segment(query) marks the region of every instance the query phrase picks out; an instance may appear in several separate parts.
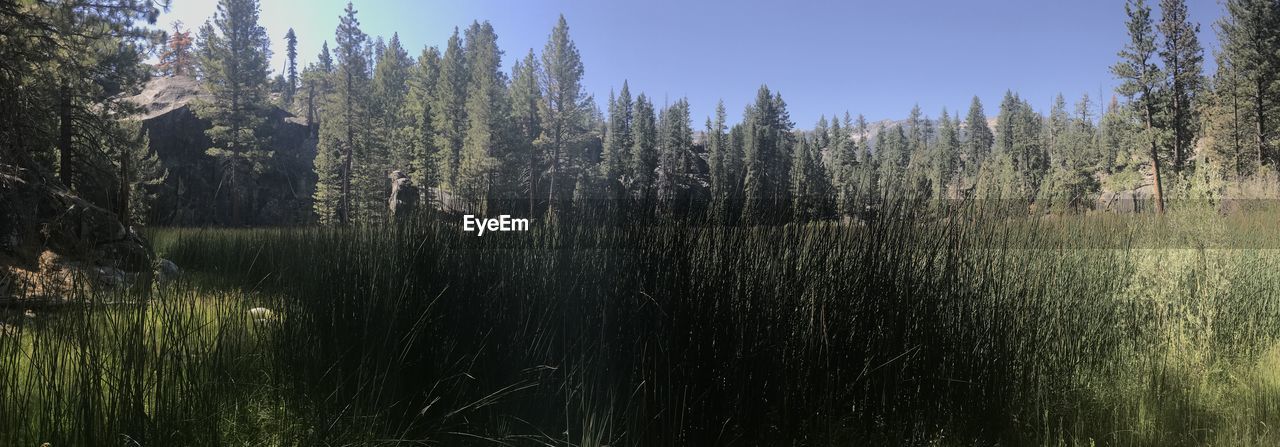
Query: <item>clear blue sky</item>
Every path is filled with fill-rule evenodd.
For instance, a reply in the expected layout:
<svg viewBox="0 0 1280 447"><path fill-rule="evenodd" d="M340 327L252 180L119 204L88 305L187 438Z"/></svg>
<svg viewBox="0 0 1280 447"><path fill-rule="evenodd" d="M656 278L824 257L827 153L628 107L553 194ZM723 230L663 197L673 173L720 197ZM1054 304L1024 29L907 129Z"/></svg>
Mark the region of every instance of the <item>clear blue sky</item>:
<svg viewBox="0 0 1280 447"><path fill-rule="evenodd" d="M992 117L1006 88L1018 92L1043 111L1060 91L1073 103L1085 92L1096 99L1100 89L1108 99L1115 82L1108 69L1126 39L1122 0L826 1L681 1L667 0L463 1L367 0L354 2L365 33L389 37L396 31L411 55L417 56L425 44L443 47L455 26L464 27L474 20L489 20L498 32L504 71L531 48L540 53L559 14L564 13L585 64L585 87L600 103L627 78L634 93L644 91L660 103L687 95L692 105L694 126L699 129L719 99L724 99L731 121L737 121L761 82L781 91L799 128L810 128L822 113L863 113L870 120L903 118L916 102L932 117L943 108L966 110L971 97L978 94ZM278 73L285 62L283 36L290 26L299 34L300 66L313 60L323 40L331 41L346 0L262 0L262 22L273 39L273 67ZM1217 43L1212 24L1223 10L1216 0L1188 0L1192 19L1199 22L1208 66ZM214 12L215 0L175 0L171 11L158 19L163 27L178 19L194 29Z"/></svg>

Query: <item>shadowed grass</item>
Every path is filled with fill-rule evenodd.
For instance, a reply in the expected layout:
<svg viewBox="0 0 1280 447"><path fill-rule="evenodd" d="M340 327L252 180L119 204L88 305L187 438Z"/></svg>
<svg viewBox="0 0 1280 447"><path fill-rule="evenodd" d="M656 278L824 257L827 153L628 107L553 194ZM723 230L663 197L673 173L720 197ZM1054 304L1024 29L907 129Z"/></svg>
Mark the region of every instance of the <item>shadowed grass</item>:
<svg viewBox="0 0 1280 447"><path fill-rule="evenodd" d="M856 444L1011 445L1272 445L1280 419L1280 296L1280 236L1260 223L1277 215L1259 212L1242 218L1187 212L1166 217L1122 216L1003 219L974 211L936 220L887 211L884 218L865 225L820 224L754 228L651 224L626 226L534 222L532 232L466 235L454 224L247 230L174 229L152 232L157 251L188 270L187 283L139 308L84 312L94 341L59 345L39 361L97 351L103 367L45 383L11 379L49 368L8 361L0 374L11 390L44 389L41 402L63 402L113 416L94 420L67 419L43 403L4 404L42 417L5 420L24 444L54 431L73 441L138 436L187 444L666 445L843 445ZM116 391L91 394L93 379L139 387L143 405L112 404ZM39 343L74 332L54 321L34 323ZM108 371L136 371L123 359L166 372L123 381ZM243 312L255 306L272 308L280 319L255 326ZM27 351L25 342L7 342L6 360Z"/></svg>

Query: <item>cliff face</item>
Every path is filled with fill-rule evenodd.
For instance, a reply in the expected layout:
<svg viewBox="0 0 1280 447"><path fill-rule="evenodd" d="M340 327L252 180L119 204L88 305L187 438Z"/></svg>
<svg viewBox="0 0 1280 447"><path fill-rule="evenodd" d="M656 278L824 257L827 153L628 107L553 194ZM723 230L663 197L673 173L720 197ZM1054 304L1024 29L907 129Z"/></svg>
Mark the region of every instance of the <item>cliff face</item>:
<svg viewBox="0 0 1280 447"><path fill-rule="evenodd" d="M211 125L197 116L194 110L197 102L210 98L202 91L199 81L189 77L168 77L151 80L140 94L129 99L145 110L138 118L150 138L150 146L168 172L167 180L155 190L156 198L146 219L152 225L180 226L229 225L229 207L231 200L226 172L215 158L205 152L213 145L204 132ZM267 122L268 149L275 153L260 173L241 177L243 192L240 224L266 226L303 224L311 219L311 199L315 183L312 165L315 155L315 143L304 121L290 115L287 111L272 107Z"/></svg>

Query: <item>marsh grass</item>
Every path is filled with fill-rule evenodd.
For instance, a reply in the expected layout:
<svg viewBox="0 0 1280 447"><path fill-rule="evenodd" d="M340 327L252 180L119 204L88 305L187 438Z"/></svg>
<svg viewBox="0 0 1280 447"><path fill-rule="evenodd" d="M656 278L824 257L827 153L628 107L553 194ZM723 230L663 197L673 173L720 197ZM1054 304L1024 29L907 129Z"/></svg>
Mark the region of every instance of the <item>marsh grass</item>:
<svg viewBox="0 0 1280 447"><path fill-rule="evenodd" d="M271 369L270 328L255 327L241 310L242 296L236 292L205 290L188 285L157 289L145 301L134 295L112 294L78 298L83 304L36 310L34 317L7 314L14 331L0 338L0 394L0 444L13 445L168 445L188 444L196 440L260 445L277 435L257 429L275 422L244 423L242 407L255 406L276 413L262 416L271 421L289 421L279 413L287 408L271 391L279 384L262 374Z"/></svg>
<svg viewBox="0 0 1280 447"><path fill-rule="evenodd" d="M1275 445L1280 421L1280 237L1270 225L1278 213L1223 217L1200 211L1166 216L1093 216L1014 220L973 210L938 220L890 210L873 223L748 228L651 223L625 225L534 222L532 232L468 236L452 223L413 222L396 226L241 230L175 229L151 232L157 251L189 271L181 284L157 291L141 306L73 311L22 323L22 336L0 338L3 443L14 445L103 443L277 445L926 445ZM272 308L278 319L256 324L244 312L258 306Z"/></svg>

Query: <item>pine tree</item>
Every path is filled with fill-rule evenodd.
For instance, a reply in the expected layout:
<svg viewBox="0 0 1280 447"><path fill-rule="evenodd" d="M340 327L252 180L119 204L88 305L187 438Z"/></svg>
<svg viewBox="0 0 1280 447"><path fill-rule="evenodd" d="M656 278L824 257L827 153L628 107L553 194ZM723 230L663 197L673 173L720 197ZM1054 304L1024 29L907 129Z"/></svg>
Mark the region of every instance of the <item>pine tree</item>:
<svg viewBox="0 0 1280 447"><path fill-rule="evenodd" d="M628 84L625 79L617 98L611 98L609 106L609 115L603 151L602 169L607 192L607 198L610 202L611 206L619 208L625 205L628 179L625 175L625 169L628 162L631 158L631 150L634 145L634 141L632 133L632 123L633 103Z"/></svg>
<svg viewBox="0 0 1280 447"><path fill-rule="evenodd" d="M835 156L832 157L835 163L831 172L833 180L833 187L836 191L837 209L840 215L851 216L856 211L857 192L860 188L860 161L861 135L854 136L856 129L850 113L846 111L843 117L842 125L833 126Z"/></svg>
<svg viewBox="0 0 1280 447"><path fill-rule="evenodd" d="M370 40L366 40L366 48L367 58L369 62L368 67L377 67L381 62L381 58L385 53L388 45L382 36L377 36Z"/></svg>
<svg viewBox="0 0 1280 447"><path fill-rule="evenodd" d="M205 76L205 61L213 60L217 57L215 53L219 37L211 19L207 19L197 31L195 41L195 59L197 70L198 78L203 79Z"/></svg>
<svg viewBox="0 0 1280 447"><path fill-rule="evenodd" d="M372 203L361 203L360 191L354 191L352 186L365 187L374 182L373 175L368 168L372 160L364 159L357 165L356 157L368 155L368 142L371 133L368 106L369 91L368 60L364 50L367 37L360 29L353 5L348 3L336 32L336 65L332 78L333 90L327 99L323 111L326 115L321 121L316 165L319 179L315 200L317 212L323 222L336 222L344 225L359 217L372 217Z"/></svg>
<svg viewBox="0 0 1280 447"><path fill-rule="evenodd" d="M305 97L304 104L306 120L311 137L318 137L320 112L324 102L324 98L327 97L332 88L332 75L333 69L332 58L328 48L327 42L323 42L321 51L317 57L317 61L309 65L302 73L303 93Z"/></svg>
<svg viewBox="0 0 1280 447"><path fill-rule="evenodd" d="M827 219L832 217L836 211L835 193L830 172L823 163L823 154L815 144L808 152L808 162L809 171L806 175L808 179L806 189L811 197L812 215L813 219ZM832 137L827 137L829 143Z"/></svg>
<svg viewBox="0 0 1280 447"><path fill-rule="evenodd" d="M1070 118L1066 109L1066 103L1064 97L1060 92L1055 98L1049 114L1046 142L1052 167L1063 167L1068 164L1066 159L1070 150L1069 145L1068 131L1070 130Z"/></svg>
<svg viewBox="0 0 1280 447"><path fill-rule="evenodd" d="M933 196L936 201L946 199L956 177L956 170L960 149L959 131L958 127L959 117L951 119L945 107L939 119L938 136L934 145L934 153L932 157L932 170L931 181L933 185Z"/></svg>
<svg viewBox="0 0 1280 447"><path fill-rule="evenodd" d="M435 103L431 106L433 127L435 131L436 145L439 149L436 164L442 171L439 186L453 194L457 194L462 147L464 142L466 127L466 103L467 71L466 58L459 31L456 27L450 38L440 65L440 72L435 89Z"/></svg>
<svg viewBox="0 0 1280 447"><path fill-rule="evenodd" d="M724 168L726 174L724 223L734 225L742 214L745 173L745 158L746 133L744 123L739 123L731 127L727 135L727 152L725 157Z"/></svg>
<svg viewBox="0 0 1280 447"><path fill-rule="evenodd" d="M495 184L500 180L496 175L499 168L499 161L505 158L507 148L504 138L507 134L508 115L510 108L506 94L507 79L500 66L501 52L497 45L497 36L488 21L481 23L473 23L466 33L466 44L467 66L469 70L466 97L466 108L467 124L459 166L459 193L465 202L476 205L476 211L483 212L487 209L488 201L497 195Z"/></svg>
<svg viewBox="0 0 1280 447"><path fill-rule="evenodd" d="M985 163L981 165L974 182L974 197L986 201L987 205L994 204L998 206L991 211L1003 212L1018 211L1015 209L1005 209L1003 204L1011 202L1019 204L1026 200L1027 194L1023 189L1023 184L1014 162L1008 153L1000 151L992 154Z"/></svg>
<svg viewBox="0 0 1280 447"><path fill-rule="evenodd" d="M974 95L965 121L965 148L963 159L966 174L976 175L979 167L984 163L994 144L994 136L988 124L980 99Z"/></svg>
<svg viewBox="0 0 1280 447"><path fill-rule="evenodd" d="M875 201L879 180L878 175L879 169L877 159L871 151L871 140L868 123L863 115L859 114L856 121L855 130L858 140L859 165L858 169L857 188L858 192L854 199L855 203L849 205L850 212L863 212Z"/></svg>
<svg viewBox="0 0 1280 447"><path fill-rule="evenodd" d="M647 212L654 203L654 184L659 161L658 146L658 130L654 107L647 97L642 93L636 99L633 115L633 130L634 146L631 152L632 158L627 170L630 177L635 179L631 182L634 196L640 204L639 208Z"/></svg>
<svg viewBox="0 0 1280 447"><path fill-rule="evenodd" d="M830 126L825 115L821 115L813 131L814 145L820 150L825 149L828 147L830 139Z"/></svg>
<svg viewBox="0 0 1280 447"><path fill-rule="evenodd" d="M1049 156L1044 139L1044 127L1043 118L1032 109L1031 105L1009 90L1002 102L1000 113L997 118L996 145L997 151L1006 155L1016 171L1019 184L1018 190L1024 195L1020 199L1029 201L1035 198L1041 183L1050 166Z"/></svg>
<svg viewBox="0 0 1280 447"><path fill-rule="evenodd" d="M1090 98L1086 95L1077 103L1074 115L1066 115L1064 101L1056 102L1053 111L1050 115L1050 144L1052 165L1041 187L1036 201L1040 209L1048 211L1065 212L1073 212L1088 208L1092 198L1096 196L1100 186L1093 175L1093 168L1098 163L1093 159L1095 130L1090 116Z"/></svg>
<svg viewBox="0 0 1280 447"><path fill-rule="evenodd" d="M931 142L934 138L934 127L932 121L924 115L917 103L913 108L908 117L905 130L908 137L906 155L908 160L903 173L906 186L913 192L928 192L929 186L930 171L932 164L930 146Z"/></svg>
<svg viewBox="0 0 1280 447"><path fill-rule="evenodd" d="M531 48L524 59L513 64L513 70L510 95L512 104L511 117L514 122L516 137L513 147L514 158L518 158L524 191L527 198L529 215L534 215L541 177L543 172L544 158L536 141L542 131L539 107L542 101L541 69Z"/></svg>
<svg viewBox="0 0 1280 447"><path fill-rule="evenodd" d="M296 59L297 57L297 38L293 28L289 28L285 36L287 64L286 69L286 89L284 90L283 101L287 109L292 107L294 97L295 97L298 85L298 75Z"/></svg>
<svg viewBox="0 0 1280 447"><path fill-rule="evenodd" d="M1163 46L1159 51L1167 76L1167 91L1164 97L1168 125L1172 128L1172 155L1171 166L1175 174L1180 173L1195 144L1198 133L1198 96L1203 84L1202 64L1203 60L1203 50L1198 40L1199 25L1190 22L1185 0L1161 0L1160 5L1162 16L1158 29L1163 37Z"/></svg>
<svg viewBox="0 0 1280 447"><path fill-rule="evenodd" d="M388 159L384 168L388 173L392 170L408 171L413 157L413 141L414 127L409 124L404 110L409 96L410 82L414 62L402 45L396 32L384 47L373 72L372 83L372 105L371 109L376 121L378 145L383 146L382 151L387 153Z"/></svg>
<svg viewBox="0 0 1280 447"><path fill-rule="evenodd" d="M909 114L905 125L905 129L908 139L908 156L911 157L924 151L927 145L926 131L928 119L924 115L919 105L914 105Z"/></svg>
<svg viewBox="0 0 1280 447"><path fill-rule="evenodd" d="M1100 120L1099 129L1102 166L1109 173L1116 173L1125 170L1136 170L1134 148L1141 148L1147 144L1143 130L1142 120L1133 106L1120 104L1113 98L1112 102Z"/></svg>
<svg viewBox="0 0 1280 447"><path fill-rule="evenodd" d="M904 187L904 183L907 179L907 170L910 160L910 144L908 134L902 125L895 125L890 128L881 130L876 136L875 146L878 172L876 173L877 185L882 191L895 191Z"/></svg>
<svg viewBox="0 0 1280 447"><path fill-rule="evenodd" d="M550 163L548 215L554 216L557 202L564 200L564 182L556 184L563 170L567 170L567 179L576 178L580 160L573 152L585 139L589 128L583 125L591 108L590 99L583 90L581 83L584 71L580 56L576 46L569 36L567 23L562 14L542 53L543 85L546 91L540 106L540 113L543 119L541 143L549 148Z"/></svg>
<svg viewBox="0 0 1280 447"><path fill-rule="evenodd" d="M1280 6L1269 0L1228 0L1225 5L1229 16L1220 23L1220 38L1228 63L1242 80L1240 92L1246 99L1247 112L1244 117L1252 128L1249 133L1252 138L1252 152L1258 155L1260 164L1280 165L1280 154L1274 153L1271 147L1272 127L1278 118L1276 112L1277 81L1280 77L1280 55L1275 50L1280 43Z"/></svg>
<svg viewBox="0 0 1280 447"><path fill-rule="evenodd" d="M146 222L151 206L158 196L155 190L166 181L168 173L160 161L156 152L150 149L150 140L140 121L127 120L123 122L110 133L103 136L101 146L116 152L111 158L116 161L118 184L118 206L115 210L124 225L141 225Z"/></svg>
<svg viewBox="0 0 1280 447"><path fill-rule="evenodd" d="M1093 108L1091 99L1088 94L1084 94L1076 104L1069 135L1070 142L1068 144L1067 165L1075 169L1086 170L1090 175L1096 170L1100 162L1099 158L1097 136L1097 129L1094 124L1092 112Z"/></svg>
<svg viewBox="0 0 1280 447"><path fill-rule="evenodd" d="M435 102L435 91L440 73L440 53L436 47L425 47L420 55L416 66L412 68L406 81L408 85L407 98L401 112L403 125L410 127L408 135L410 150L408 163L410 180L421 188L420 199L426 204L433 204L434 196L432 189L438 181L436 134L432 120L432 107Z"/></svg>
<svg viewBox="0 0 1280 447"><path fill-rule="evenodd" d="M790 191L792 220L801 223L830 217L833 201L830 180L822 163L820 149L817 144L822 122L821 120L814 133L814 138L801 137L794 147L790 175Z"/></svg>
<svg viewBox="0 0 1280 447"><path fill-rule="evenodd" d="M791 131L793 126L780 95L771 93L767 86L761 86L757 93L757 98L744 117L745 129L744 191L743 222L750 224L769 223L779 223L781 217L789 216L790 162L790 153L792 149Z"/></svg>
<svg viewBox="0 0 1280 447"><path fill-rule="evenodd" d="M1124 7L1129 18L1127 25L1130 41L1119 54L1121 61L1112 67L1112 73L1123 82L1116 90L1127 98L1141 110L1149 152L1149 160L1153 171L1156 208L1158 213L1163 214L1164 209L1157 130L1153 127L1158 103L1158 92L1163 76L1160 70L1153 61L1156 51L1155 35L1151 16L1151 9L1145 4L1145 0L1129 0Z"/></svg>
<svg viewBox="0 0 1280 447"><path fill-rule="evenodd" d="M1208 148L1215 161L1232 180L1239 180L1253 173L1261 160L1261 156L1256 151L1257 147L1247 142L1255 141L1250 133L1257 129L1248 125L1247 120L1249 99L1246 93L1248 87L1247 80L1233 64L1228 54L1224 51L1218 54L1217 72L1214 76L1206 120L1207 124Z"/></svg>
<svg viewBox="0 0 1280 447"><path fill-rule="evenodd" d="M815 193L812 189L813 180L809 177L814 171L811 161L810 153L814 151L810 137L801 137L794 147L790 175L790 197L792 201L791 209L792 213L791 219L795 222L802 223L810 221L816 218ZM825 118L818 123L825 124ZM815 128L815 138L817 133Z"/></svg>
<svg viewBox="0 0 1280 447"><path fill-rule="evenodd" d="M859 114L856 123L856 130L859 142L859 163L863 165L869 165L873 163L869 140L869 126L864 116Z"/></svg>
<svg viewBox="0 0 1280 447"><path fill-rule="evenodd" d="M202 65L205 86L211 97L209 102L197 107L197 114L212 125L206 132L213 144L206 153L219 159L228 185L230 224L239 226L243 196L252 190L253 177L262 172L271 155L266 136L262 133L267 114L267 91L268 55L266 51L268 40L265 30L258 22L259 6L257 0L220 0L213 21L218 34L205 37Z"/></svg>
<svg viewBox="0 0 1280 447"><path fill-rule="evenodd" d="M840 149L847 140L847 136L845 130L842 126L837 114L833 114L830 122L829 129L827 133L828 137L827 144L822 148L830 153L834 163L839 163L835 159L841 156Z"/></svg>
<svg viewBox="0 0 1280 447"><path fill-rule="evenodd" d="M183 30L181 21L174 21L172 32L169 36L162 51L158 57L157 71L163 76L190 76L195 74L195 61L192 53L193 39L190 31Z"/></svg>
<svg viewBox="0 0 1280 447"><path fill-rule="evenodd" d="M705 133L710 163L709 169L711 192L711 217L713 222L724 224L730 223L730 196L734 187L732 157L729 144L726 123L727 116L723 100L717 103L714 122L708 117Z"/></svg>
<svg viewBox="0 0 1280 447"><path fill-rule="evenodd" d="M683 202L682 195L688 188L688 166L686 162L692 146L692 133L688 103L686 99L682 98L661 112L659 118L660 135L658 141L659 160L655 185L660 213L667 216L673 215Z"/></svg>
<svg viewBox="0 0 1280 447"><path fill-rule="evenodd" d="M152 3L133 0L68 0L58 2L8 2L0 6L0 48L4 63L0 65L0 107L6 114L0 125L0 136L4 143L0 153L5 161L47 172L56 168L57 178L65 186L92 203L110 207L113 180L109 167L111 154L98 143L116 131L118 118L133 112L135 106L122 99L137 92L149 73L142 61L145 44L160 39L163 34L146 27L154 24L159 12Z"/></svg>

